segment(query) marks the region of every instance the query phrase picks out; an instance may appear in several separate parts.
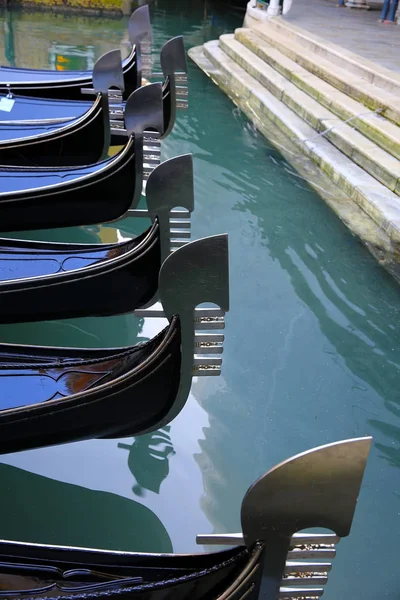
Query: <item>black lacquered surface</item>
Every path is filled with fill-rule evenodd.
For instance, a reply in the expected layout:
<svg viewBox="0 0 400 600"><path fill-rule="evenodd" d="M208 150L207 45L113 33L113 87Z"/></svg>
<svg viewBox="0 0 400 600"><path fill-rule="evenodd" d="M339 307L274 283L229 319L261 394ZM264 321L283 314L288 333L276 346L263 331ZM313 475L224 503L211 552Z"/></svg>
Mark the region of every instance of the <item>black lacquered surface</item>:
<svg viewBox="0 0 400 600"><path fill-rule="evenodd" d="M47 134L51 132L59 130L60 128L73 123L76 119L72 119L65 122L61 122L36 124L10 123L4 123L0 125L0 141L15 140L26 137L34 137L40 135ZM0 118L4 117L0 112Z"/></svg>
<svg viewBox="0 0 400 600"><path fill-rule="evenodd" d="M83 88L92 88L92 71L61 71L9 68L0 67L0 90L5 93L20 94L28 96L77 100L84 98ZM135 48L132 48L130 54L122 63L124 75L126 99L132 91L140 85L140 79L137 74L136 57Z"/></svg>
<svg viewBox="0 0 400 600"><path fill-rule="evenodd" d="M0 169L0 219L2 231L12 231L91 224L117 219L126 212L134 200L138 167L135 163L134 139L128 139L125 147L115 156L104 161L84 167L64 168L48 168L4 167Z"/></svg>
<svg viewBox="0 0 400 600"><path fill-rule="evenodd" d="M4 123L0 126L0 165L37 166L76 166L94 164L107 154L109 146L109 128L108 101L99 94L91 107L84 115L65 124L46 125L41 128L36 125Z"/></svg>
<svg viewBox="0 0 400 600"><path fill-rule="evenodd" d="M158 223L155 223L151 228L133 240L112 244L69 244L38 242L29 242L0 239L0 323L11 323L88 316L99 316L121 314L130 312L150 302L157 292L159 271L161 266L160 244Z"/></svg>
<svg viewBox="0 0 400 600"><path fill-rule="evenodd" d="M54 119L76 118L81 115L89 109L93 102L92 97L90 97L86 100L70 100L43 98L38 98L21 95L13 94L14 103L10 112L0 110L0 124L5 121L36 120L40 121ZM0 100L6 97L8 93L0 91Z"/></svg>
<svg viewBox="0 0 400 600"><path fill-rule="evenodd" d="M62 548L20 546L6 543L1 545L3 553L12 550L14 556L3 556L0 565L0 596L15 600L30 597L37 599L68 597L72 599L83 599L92 594L96 597L100 597L145 600L218 600L230 587L232 592L223 597L227 600L256 600L258 596L262 549L257 547L251 553L241 547L210 554L194 555L158 555L129 553L125 554Z"/></svg>
<svg viewBox="0 0 400 600"><path fill-rule="evenodd" d="M157 425L174 403L178 391L180 376L180 327L178 318L174 318L169 326L149 342L132 347L100 350L70 349L4 345L0 346L0 452L8 452L97 437L118 437L121 431L130 436Z"/></svg>

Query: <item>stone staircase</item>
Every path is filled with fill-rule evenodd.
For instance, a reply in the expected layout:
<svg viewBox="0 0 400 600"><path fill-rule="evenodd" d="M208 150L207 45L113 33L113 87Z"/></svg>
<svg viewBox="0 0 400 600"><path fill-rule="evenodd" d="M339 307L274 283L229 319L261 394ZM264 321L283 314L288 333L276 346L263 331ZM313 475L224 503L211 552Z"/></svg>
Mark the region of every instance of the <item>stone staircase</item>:
<svg viewBox="0 0 400 600"><path fill-rule="evenodd" d="M222 86L232 98L246 104L247 114L254 112L260 118L267 116L273 121L343 189L388 235L397 249L400 239L400 75L392 72L297 27L281 18L276 18L253 28L239 28L231 35L222 35L219 40L206 43L200 52L212 66L210 75L218 82L218 76L223 78ZM188 53L203 69L198 48Z"/></svg>

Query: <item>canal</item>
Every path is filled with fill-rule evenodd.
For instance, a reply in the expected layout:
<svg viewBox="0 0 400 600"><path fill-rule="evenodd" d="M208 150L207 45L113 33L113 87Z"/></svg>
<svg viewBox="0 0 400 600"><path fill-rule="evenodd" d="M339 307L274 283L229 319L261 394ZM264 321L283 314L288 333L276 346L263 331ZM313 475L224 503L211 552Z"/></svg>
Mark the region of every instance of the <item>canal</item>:
<svg viewBox="0 0 400 600"><path fill-rule="evenodd" d="M228 231L230 238L231 310L228 316L222 377L195 381L186 408L170 425L157 433L133 439L92 441L4 456L0 460L0 537L27 541L167 552L196 551L195 533L237 531L241 497L256 477L281 460L308 448L348 437L372 434L374 442L350 538L341 542L325 596L327 600L350 598L400 600L399 544L400 516L400 317L399 287L334 215L300 173L267 141L260 136L229 100L193 64L189 65L190 110L179 114L175 130L163 145L163 159L188 152L194 154L196 207L193 217L194 238ZM125 42L126 20L33 12L0 12L0 62L22 66L77 68L90 66L99 54ZM114 318L72 320L0 327L0 339L5 342L99 347L129 344L150 338L163 323L123 316ZM169 37L183 33L189 48L241 25L240 16L213 2L157 0L151 6L156 50ZM144 229L144 223L130 218L112 225L30 233L29 238L82 241L109 241L135 235Z"/></svg>

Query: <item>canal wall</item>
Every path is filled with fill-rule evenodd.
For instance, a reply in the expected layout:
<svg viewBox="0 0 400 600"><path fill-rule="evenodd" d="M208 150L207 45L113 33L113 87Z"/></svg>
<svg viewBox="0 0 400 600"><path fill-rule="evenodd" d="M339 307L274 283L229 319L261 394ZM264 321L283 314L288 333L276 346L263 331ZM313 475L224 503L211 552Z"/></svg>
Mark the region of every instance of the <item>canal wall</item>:
<svg viewBox="0 0 400 600"><path fill-rule="evenodd" d="M377 231L375 255L392 268L400 263L400 103L400 75L316 36L280 18L274 18L264 22L250 23L251 27L237 29L234 33L190 50L189 55L199 67L217 83L246 114L262 132L267 121L271 121L290 138L300 151L315 163L348 198L347 203L357 207L350 218L342 203L332 207L350 229L371 247L371 231ZM383 246L377 232L384 232L386 240ZM364 218L359 220L361 212Z"/></svg>
<svg viewBox="0 0 400 600"><path fill-rule="evenodd" d="M8 7L6 6L18 7L29 10L47 10L53 12L61 12L86 14L106 14L112 16L130 15L133 9L132 0L0 0L0 7Z"/></svg>

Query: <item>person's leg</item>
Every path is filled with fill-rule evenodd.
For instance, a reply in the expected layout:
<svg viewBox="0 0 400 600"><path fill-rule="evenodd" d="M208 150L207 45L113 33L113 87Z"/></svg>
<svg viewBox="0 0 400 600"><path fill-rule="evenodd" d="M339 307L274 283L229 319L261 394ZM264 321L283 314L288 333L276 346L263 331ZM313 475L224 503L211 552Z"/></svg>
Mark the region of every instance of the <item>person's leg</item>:
<svg viewBox="0 0 400 600"><path fill-rule="evenodd" d="M391 5L390 3L390 8L388 17L388 21L390 22L394 22L398 5L398 1L400 0L392 0Z"/></svg>
<svg viewBox="0 0 400 600"><path fill-rule="evenodd" d="M384 0L384 1L380 17L380 21L384 21L386 18L388 14L390 5L390 0Z"/></svg>

